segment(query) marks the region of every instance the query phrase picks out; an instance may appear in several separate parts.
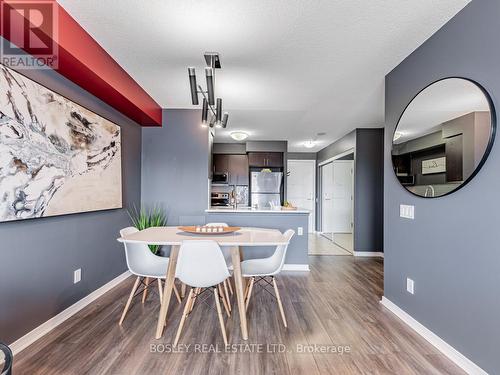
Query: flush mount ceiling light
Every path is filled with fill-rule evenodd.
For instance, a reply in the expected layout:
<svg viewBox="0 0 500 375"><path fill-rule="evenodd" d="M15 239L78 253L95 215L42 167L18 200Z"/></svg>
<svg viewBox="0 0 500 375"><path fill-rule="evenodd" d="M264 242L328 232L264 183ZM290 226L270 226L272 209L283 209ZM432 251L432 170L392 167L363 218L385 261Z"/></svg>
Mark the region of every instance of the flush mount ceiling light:
<svg viewBox="0 0 500 375"><path fill-rule="evenodd" d="M230 135L231 138L237 141L242 141L248 138L248 134L244 132L240 131L234 131L236 132L231 132Z"/></svg>
<svg viewBox="0 0 500 375"><path fill-rule="evenodd" d="M303 143L304 147L309 148L309 149L314 147L316 146L316 142L312 140L308 140L310 141L307 141Z"/></svg>
<svg viewBox="0 0 500 375"><path fill-rule="evenodd" d="M203 98L202 111L202 121L201 125L204 127L211 126L209 127L226 128L228 120L228 112L223 113L222 104L222 99L220 98L215 99L215 69L220 69L221 67L219 54L215 52L206 52L204 56L207 66L205 69L206 83L207 90L204 90L197 82L195 68L189 66L188 71L190 84L192 104L197 106L199 102L198 94L202 94ZM210 110L210 119L208 118Z"/></svg>

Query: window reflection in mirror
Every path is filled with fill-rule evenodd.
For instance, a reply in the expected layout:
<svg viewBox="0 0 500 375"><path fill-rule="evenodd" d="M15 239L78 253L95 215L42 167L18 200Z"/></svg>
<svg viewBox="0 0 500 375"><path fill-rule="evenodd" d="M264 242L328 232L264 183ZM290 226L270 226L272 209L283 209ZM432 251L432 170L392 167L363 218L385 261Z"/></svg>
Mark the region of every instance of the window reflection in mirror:
<svg viewBox="0 0 500 375"><path fill-rule="evenodd" d="M393 168L400 183L409 191L419 196L432 198L449 194L466 183L475 175L486 159L493 142L495 123L494 112L491 106L491 101L484 90L472 81L460 78L449 78L438 81L424 89L415 97L402 114L394 134L392 152Z"/></svg>

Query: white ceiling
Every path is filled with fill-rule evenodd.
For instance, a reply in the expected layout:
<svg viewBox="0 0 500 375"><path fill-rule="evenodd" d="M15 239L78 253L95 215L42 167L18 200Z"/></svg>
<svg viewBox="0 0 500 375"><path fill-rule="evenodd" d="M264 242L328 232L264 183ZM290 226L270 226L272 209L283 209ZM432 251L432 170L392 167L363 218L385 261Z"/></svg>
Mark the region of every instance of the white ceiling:
<svg viewBox="0 0 500 375"><path fill-rule="evenodd" d="M450 78L435 83L428 87L416 96L402 115L396 130L401 136L394 142L398 144L407 141L441 129L441 124L469 113L479 111L490 111L488 100L480 88L470 81L464 79L454 78Z"/></svg>
<svg viewBox="0 0 500 375"><path fill-rule="evenodd" d="M157 102L166 108L192 108L186 67L196 66L199 82L203 82L204 51L218 51L221 55L222 70L217 71L217 96L223 97L224 109L230 113L228 128L217 133L216 141L230 141L229 132L239 130L248 132L251 140L289 140L290 151L317 151L356 127L382 127L384 123L384 76L467 4L470 0L258 0L147 0L58 0L64 7ZM305 140L315 139L318 132L324 132L313 149L306 149L302 144Z"/></svg>

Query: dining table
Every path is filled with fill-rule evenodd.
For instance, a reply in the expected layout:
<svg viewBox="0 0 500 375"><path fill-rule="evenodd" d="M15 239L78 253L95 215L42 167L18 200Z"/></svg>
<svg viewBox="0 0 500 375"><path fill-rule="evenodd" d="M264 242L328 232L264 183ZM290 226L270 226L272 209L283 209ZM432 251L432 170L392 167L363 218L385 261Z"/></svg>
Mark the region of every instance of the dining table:
<svg viewBox="0 0 500 375"><path fill-rule="evenodd" d="M166 271L166 278L162 301L158 319L155 338L161 339L167 318L170 299L175 279L177 259L180 247L185 240L212 240L216 242L222 247L230 248L238 310L240 319L240 327L243 340L248 340L248 332L246 312L244 297L244 286L245 282L242 276L241 263L244 257L243 247L258 247L286 245L287 241L285 237L279 230L264 228L243 227L232 233L217 234L213 233L194 233L184 232L179 226L165 226L161 227L152 227L118 238L118 242L140 243L151 245L171 246L169 261Z"/></svg>

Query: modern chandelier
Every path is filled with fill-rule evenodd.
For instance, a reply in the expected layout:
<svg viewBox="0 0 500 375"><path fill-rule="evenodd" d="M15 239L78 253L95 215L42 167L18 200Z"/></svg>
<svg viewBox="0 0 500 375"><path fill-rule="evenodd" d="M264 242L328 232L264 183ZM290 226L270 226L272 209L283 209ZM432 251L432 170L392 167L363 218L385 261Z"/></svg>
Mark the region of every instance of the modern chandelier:
<svg viewBox="0 0 500 375"><path fill-rule="evenodd" d="M199 105L199 99L198 94L203 95L202 110L202 126L207 127L226 128L228 120L228 112L223 113L222 104L222 99L220 98L215 99L215 69L221 69L219 52L206 52L204 56L207 66L205 67L206 85L207 90L203 90L202 86L197 84L196 73L194 67L188 67L188 71L190 83L192 103L194 105Z"/></svg>

